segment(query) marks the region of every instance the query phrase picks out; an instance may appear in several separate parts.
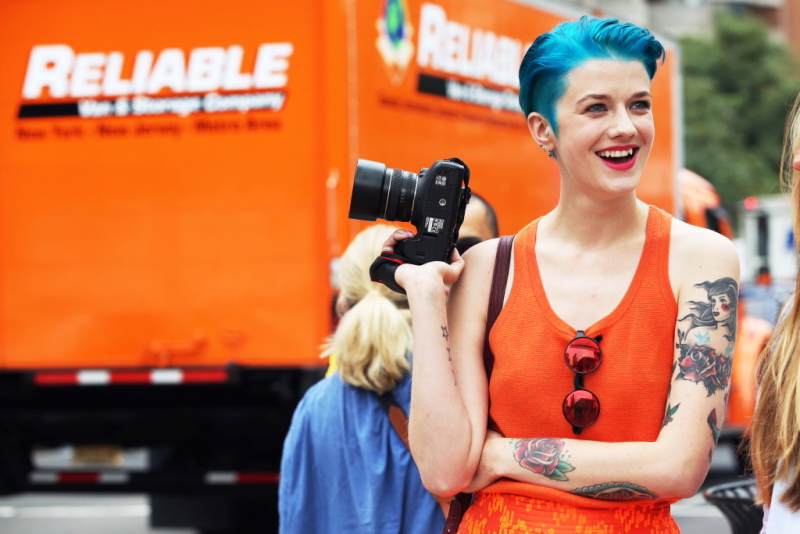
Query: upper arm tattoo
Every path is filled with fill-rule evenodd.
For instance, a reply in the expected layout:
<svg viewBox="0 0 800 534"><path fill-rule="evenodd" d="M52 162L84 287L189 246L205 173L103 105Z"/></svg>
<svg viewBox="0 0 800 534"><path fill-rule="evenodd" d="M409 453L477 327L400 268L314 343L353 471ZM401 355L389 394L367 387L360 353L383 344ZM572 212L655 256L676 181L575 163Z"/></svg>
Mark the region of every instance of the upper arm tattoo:
<svg viewBox="0 0 800 534"><path fill-rule="evenodd" d="M662 429L669 423L673 421L673 416L677 411L680 406L680 402L673 407L669 402L668 404L662 424Z"/></svg>
<svg viewBox="0 0 800 534"><path fill-rule="evenodd" d="M522 467L551 479L559 481L567 481L566 473L576 469L566 461L566 454L563 450L564 444L563 440L552 438L539 438L537 439L524 439L516 440L514 454L515 459Z"/></svg>
<svg viewBox="0 0 800 534"><path fill-rule="evenodd" d="M667 397L668 401L667 407L665 413L664 419L662 423L662 429L669 423L673 421L673 416L677 411L681 403L679 403L673 407L669 401L671 393L671 383L668 387ZM675 370L677 366L677 361L672 365L671 377L675 376Z"/></svg>
<svg viewBox="0 0 800 534"><path fill-rule="evenodd" d="M713 439L715 444L716 444L719 437L720 431L717 420L716 409L712 409L712 410L707 418L707 422L711 430Z"/></svg>
<svg viewBox="0 0 800 534"><path fill-rule="evenodd" d="M691 319L691 327L685 331L677 330L678 343L677 347L680 351L678 379L688 380L697 383L702 382L709 396L728 387L730 380L732 358L737 322L738 284L731 278L722 278L714 282L703 282L694 286L706 289L708 301L690 301L692 312L678 320Z"/></svg>

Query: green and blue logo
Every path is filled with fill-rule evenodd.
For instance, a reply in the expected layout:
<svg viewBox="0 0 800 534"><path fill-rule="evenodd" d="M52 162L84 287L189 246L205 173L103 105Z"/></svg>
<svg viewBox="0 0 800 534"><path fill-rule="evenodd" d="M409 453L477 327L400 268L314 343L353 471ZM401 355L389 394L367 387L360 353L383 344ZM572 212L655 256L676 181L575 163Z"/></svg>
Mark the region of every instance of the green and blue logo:
<svg viewBox="0 0 800 534"><path fill-rule="evenodd" d="M386 68L389 77L393 84L397 85L401 83L405 75L406 70L414 54L414 45L411 38L413 34L413 28L410 21L408 5L405 0L384 0L383 4L382 15L376 22L377 35L376 46Z"/></svg>

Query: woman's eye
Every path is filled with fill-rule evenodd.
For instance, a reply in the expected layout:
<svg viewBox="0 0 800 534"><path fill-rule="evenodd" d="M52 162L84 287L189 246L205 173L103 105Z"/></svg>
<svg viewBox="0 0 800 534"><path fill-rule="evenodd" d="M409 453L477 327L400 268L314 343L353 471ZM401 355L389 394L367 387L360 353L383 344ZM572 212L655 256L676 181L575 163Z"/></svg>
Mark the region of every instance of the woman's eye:
<svg viewBox="0 0 800 534"><path fill-rule="evenodd" d="M600 112L605 111L605 106L602 104L593 104L586 109L586 112L592 113L596 113Z"/></svg>
<svg viewBox="0 0 800 534"><path fill-rule="evenodd" d="M650 102L648 101L637 101L632 104L632 108L634 109L645 110L649 110L651 106Z"/></svg>

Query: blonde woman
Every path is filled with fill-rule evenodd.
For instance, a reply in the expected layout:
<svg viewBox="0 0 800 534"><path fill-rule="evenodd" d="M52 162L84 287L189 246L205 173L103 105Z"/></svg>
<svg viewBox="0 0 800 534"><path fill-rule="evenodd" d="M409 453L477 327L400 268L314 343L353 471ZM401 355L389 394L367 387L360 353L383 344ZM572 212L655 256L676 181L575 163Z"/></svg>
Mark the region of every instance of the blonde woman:
<svg viewBox="0 0 800 534"><path fill-rule="evenodd" d="M337 355L338 371L311 388L297 407L284 445L279 493L280 534L344 533L351 534L426 534L441 531L445 519L438 504L422 486L418 470L384 410L387 401L399 407L407 417L410 400L410 359L412 336L406 297L370 280L369 268L385 240L397 229L380 224L358 234L341 259L339 269L340 295L337 305L341 320L334 334L325 345L323 356Z"/></svg>
<svg viewBox="0 0 800 534"><path fill-rule="evenodd" d="M770 534L800 533L800 421L800 312L797 295L800 290L800 279L793 296L785 304L772 339L768 344L769 349L762 354L759 365L758 390L751 430L751 454L758 492L757 500L765 506L765 533ZM800 98L799 94L787 124L783 177L786 188L790 194L794 236L800 235L800 186ZM791 170L788 165L791 157Z"/></svg>

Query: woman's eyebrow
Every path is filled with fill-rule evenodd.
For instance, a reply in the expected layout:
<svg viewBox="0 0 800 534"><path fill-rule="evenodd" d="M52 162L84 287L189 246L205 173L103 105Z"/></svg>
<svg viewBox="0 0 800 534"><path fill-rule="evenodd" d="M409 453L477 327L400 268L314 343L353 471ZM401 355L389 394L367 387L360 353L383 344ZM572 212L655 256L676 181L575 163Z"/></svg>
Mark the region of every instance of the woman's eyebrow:
<svg viewBox="0 0 800 534"><path fill-rule="evenodd" d="M583 97L577 101L576 105L580 105L583 101L591 99L596 100L607 100L610 98L608 95L600 94L590 94Z"/></svg>
<svg viewBox="0 0 800 534"><path fill-rule="evenodd" d="M605 94L590 94L584 96L576 102L576 105L579 105L586 100L609 100L611 97ZM634 94L630 97L632 99L650 97L651 95L649 91L641 91Z"/></svg>

